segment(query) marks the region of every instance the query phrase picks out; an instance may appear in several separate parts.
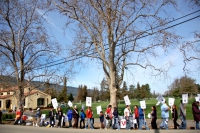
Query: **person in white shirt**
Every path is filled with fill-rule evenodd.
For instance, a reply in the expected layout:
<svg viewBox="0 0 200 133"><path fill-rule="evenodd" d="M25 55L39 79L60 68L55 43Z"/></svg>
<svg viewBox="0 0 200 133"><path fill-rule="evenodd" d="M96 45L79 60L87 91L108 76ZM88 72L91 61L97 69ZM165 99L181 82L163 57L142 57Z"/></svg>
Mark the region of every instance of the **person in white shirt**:
<svg viewBox="0 0 200 133"><path fill-rule="evenodd" d="M124 110L124 117L126 121L126 129L129 130L130 130L131 126L130 125L130 118L129 120L130 112L130 106L128 105L126 105L126 108Z"/></svg>

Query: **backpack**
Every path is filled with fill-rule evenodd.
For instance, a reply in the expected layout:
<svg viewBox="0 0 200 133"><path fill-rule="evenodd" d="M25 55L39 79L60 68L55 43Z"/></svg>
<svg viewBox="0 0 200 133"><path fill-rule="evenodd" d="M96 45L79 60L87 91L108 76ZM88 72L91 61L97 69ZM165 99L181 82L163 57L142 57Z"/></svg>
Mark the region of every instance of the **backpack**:
<svg viewBox="0 0 200 133"><path fill-rule="evenodd" d="M138 110L139 114L139 116L143 116L144 114L143 115L143 111L140 107Z"/></svg>

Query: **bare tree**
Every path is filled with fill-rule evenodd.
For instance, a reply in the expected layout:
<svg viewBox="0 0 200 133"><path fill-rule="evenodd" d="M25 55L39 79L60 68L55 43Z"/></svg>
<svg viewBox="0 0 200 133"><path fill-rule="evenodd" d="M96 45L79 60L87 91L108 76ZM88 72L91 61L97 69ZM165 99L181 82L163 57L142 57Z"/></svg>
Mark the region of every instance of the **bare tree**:
<svg viewBox="0 0 200 133"><path fill-rule="evenodd" d="M149 60L152 58L157 58L158 56L156 50L163 49L167 53L167 49L177 43L178 36L173 31L161 29L166 28L166 22L171 19L168 13L167 15L168 6L174 7L176 9L177 5L176 0L165 0L161 1L153 0L142 0L138 1L132 0L84 0L83 1L77 0L60 0L58 1L53 1L59 11L68 18L66 25L75 24L76 37L74 43L74 47L72 50L72 55L85 56L98 60L104 72L109 85L110 93L110 104L116 107L116 95L117 89L119 89L123 81L125 69L132 67L150 68L152 71L151 75L157 76L162 74L166 74L165 64L161 67L156 66ZM148 37L148 41L144 40L141 38Z"/></svg>
<svg viewBox="0 0 200 133"><path fill-rule="evenodd" d="M22 107L20 108L23 109L23 101L25 97L24 93L24 89L32 80L37 79L42 76L45 80L53 74L56 71L51 69L43 65L46 64L46 66L49 62L53 61L55 55L57 55L60 48L58 44L55 39L48 35L45 25L46 22L44 18L46 12L50 9L48 1L32 0L1 0L0 3L0 46L1 74L3 75L7 75L16 77L17 85L19 90L16 95L19 100L18 107ZM43 66L43 69L39 69L37 68Z"/></svg>

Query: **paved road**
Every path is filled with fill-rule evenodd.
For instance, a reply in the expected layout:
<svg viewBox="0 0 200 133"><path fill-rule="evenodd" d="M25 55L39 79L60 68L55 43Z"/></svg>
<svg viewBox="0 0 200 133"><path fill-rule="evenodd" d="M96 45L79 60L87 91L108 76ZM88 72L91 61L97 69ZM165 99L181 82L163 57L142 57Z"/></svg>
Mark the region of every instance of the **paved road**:
<svg viewBox="0 0 200 133"><path fill-rule="evenodd" d="M189 133L199 133L199 131L197 130L147 130L124 130L109 130L97 129L93 130L89 129L85 130L86 129L78 129L60 128L52 128L40 127L26 126L12 125L8 125L2 124L4 125L0 125L0 133L57 133L55 132L64 133L97 133L103 133L101 132L108 133L114 133L118 132L121 133L123 131L123 133L130 133L134 132L141 133L170 133Z"/></svg>

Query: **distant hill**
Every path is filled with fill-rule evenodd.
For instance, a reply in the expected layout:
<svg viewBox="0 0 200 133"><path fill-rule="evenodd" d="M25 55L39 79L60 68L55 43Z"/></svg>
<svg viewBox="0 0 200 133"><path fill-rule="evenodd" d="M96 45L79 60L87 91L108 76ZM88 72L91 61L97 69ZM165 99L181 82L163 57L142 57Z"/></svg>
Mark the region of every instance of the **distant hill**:
<svg viewBox="0 0 200 133"><path fill-rule="evenodd" d="M16 78L11 76L2 76L1 74L0 79L0 83L3 84L1 83L6 83L6 87L7 85L11 86L15 86L17 82ZM72 94L74 95L72 96L77 96L78 90L78 88L70 86L67 86L67 94L73 93ZM61 91L63 87L62 85L52 84L50 84L49 87L52 88L56 89L57 91ZM33 86L38 86L42 84L44 84L44 82L36 81L31 81L30 85ZM44 91L45 87L46 86L42 86L38 88L39 90ZM26 81L28 81L27 79Z"/></svg>

